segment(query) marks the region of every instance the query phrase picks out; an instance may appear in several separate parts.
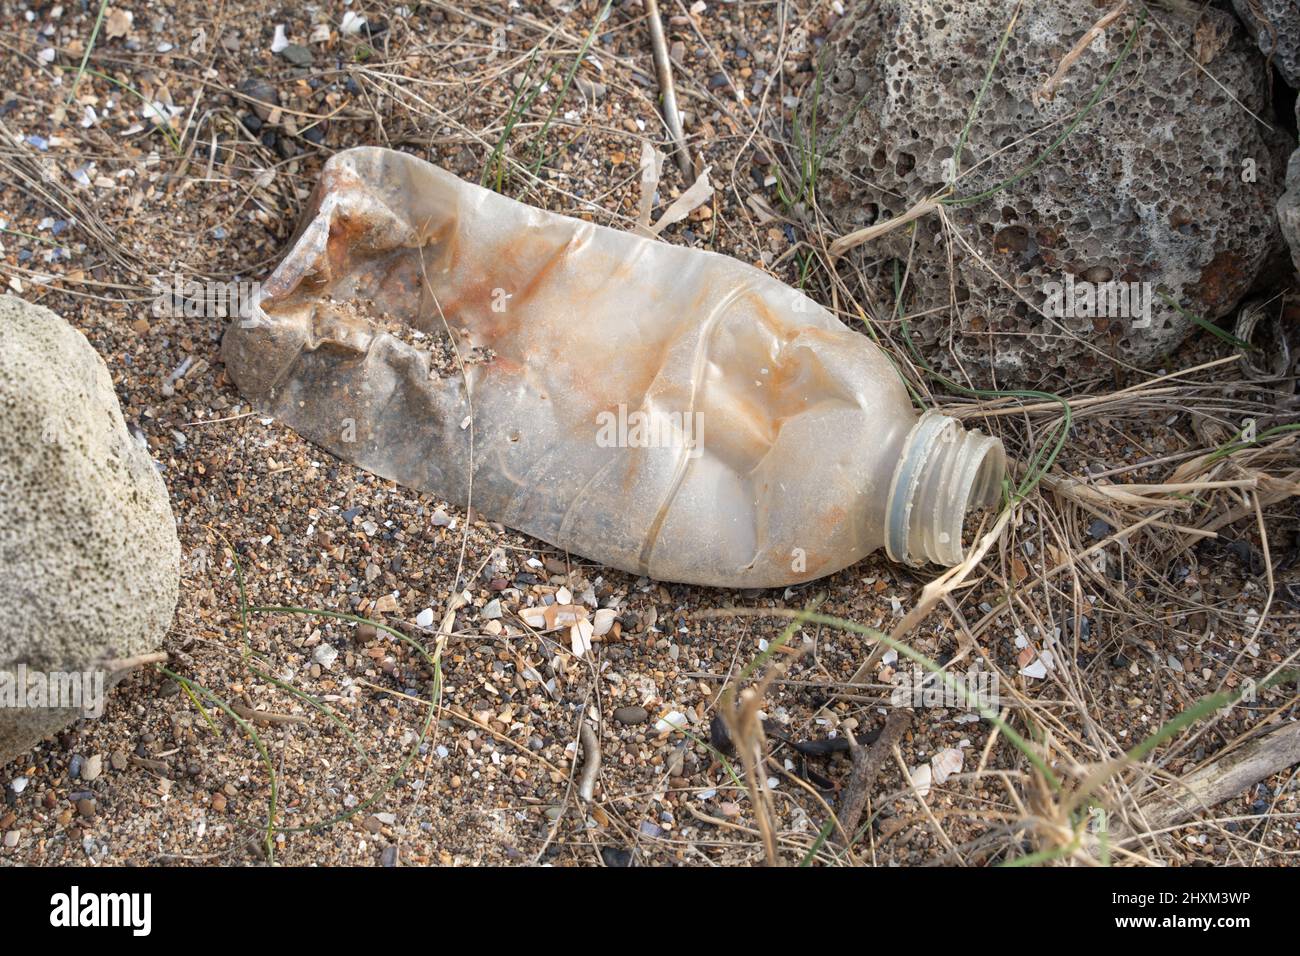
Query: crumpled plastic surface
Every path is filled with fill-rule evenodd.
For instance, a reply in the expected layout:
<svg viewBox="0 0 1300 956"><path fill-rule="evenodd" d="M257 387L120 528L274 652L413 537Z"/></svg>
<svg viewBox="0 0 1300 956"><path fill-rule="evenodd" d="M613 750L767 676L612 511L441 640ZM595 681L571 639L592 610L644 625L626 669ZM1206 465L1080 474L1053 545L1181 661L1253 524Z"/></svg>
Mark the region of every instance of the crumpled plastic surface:
<svg viewBox="0 0 1300 956"><path fill-rule="evenodd" d="M900 446L916 418L900 379L879 349L797 291L731 257L676 246L536 209L471 184L410 155L367 146L339 153L328 161L291 251L263 287L262 302L227 330L222 352L232 379L253 404L348 462L409 487L435 494L578 555L655 579L731 587L777 587L841 570L881 545L884 506ZM615 422L653 424L642 432L681 440L657 442Z"/></svg>

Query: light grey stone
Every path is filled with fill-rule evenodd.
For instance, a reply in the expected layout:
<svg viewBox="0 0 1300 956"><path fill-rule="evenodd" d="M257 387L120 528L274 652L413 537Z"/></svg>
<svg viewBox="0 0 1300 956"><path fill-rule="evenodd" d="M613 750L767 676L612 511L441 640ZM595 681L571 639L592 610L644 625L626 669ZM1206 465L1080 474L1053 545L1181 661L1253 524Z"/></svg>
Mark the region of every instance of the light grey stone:
<svg viewBox="0 0 1300 956"><path fill-rule="evenodd" d="M1300 86L1300 0L1234 0L1234 6L1260 50L1267 57L1271 55L1272 61L1289 85L1295 88Z"/></svg>
<svg viewBox="0 0 1300 956"><path fill-rule="evenodd" d="M1290 249L1291 257L1297 271L1300 272L1300 147L1291 154L1286 179L1286 190L1278 201L1277 213L1282 233ZM1297 123L1300 124L1300 99L1296 103Z"/></svg>
<svg viewBox="0 0 1300 956"><path fill-rule="evenodd" d="M0 296L0 506L0 671L15 673L22 664L30 672L78 672L97 670L102 662L153 651L160 645L171 620L178 594L180 549L166 488L147 451L129 435L107 367L83 335L53 312L11 296ZM0 708L0 766L78 717L77 708L5 708Z"/></svg>

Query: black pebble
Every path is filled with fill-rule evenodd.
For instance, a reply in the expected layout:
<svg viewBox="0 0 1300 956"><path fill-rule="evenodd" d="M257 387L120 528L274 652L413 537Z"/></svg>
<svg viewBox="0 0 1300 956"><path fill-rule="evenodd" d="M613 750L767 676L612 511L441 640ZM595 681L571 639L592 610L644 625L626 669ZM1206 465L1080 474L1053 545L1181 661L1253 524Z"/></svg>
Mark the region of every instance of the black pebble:
<svg viewBox="0 0 1300 956"><path fill-rule="evenodd" d="M631 865L632 855L630 851L625 849L613 847L602 847L601 852L602 857L607 867L628 867Z"/></svg>
<svg viewBox="0 0 1300 956"><path fill-rule="evenodd" d="M720 715L715 714L710 723L710 743L716 750L725 755L731 754L735 749L726 727Z"/></svg>

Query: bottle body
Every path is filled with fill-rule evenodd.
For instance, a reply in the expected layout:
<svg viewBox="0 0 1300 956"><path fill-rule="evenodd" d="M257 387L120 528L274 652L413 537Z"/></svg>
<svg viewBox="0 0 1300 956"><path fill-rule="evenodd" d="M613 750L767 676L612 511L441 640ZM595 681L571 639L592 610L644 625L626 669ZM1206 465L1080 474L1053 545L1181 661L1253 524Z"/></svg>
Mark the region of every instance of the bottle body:
<svg viewBox="0 0 1300 956"><path fill-rule="evenodd" d="M288 256L266 284L260 307L232 324L222 349L233 380L253 403L340 457L404 485L442 496L580 556L657 579L718 586L763 587L800 582L839 570L886 543L888 503L899 460L918 422L902 382L883 353L802 294L738 260L640 237L529 207L473 185L406 154L364 147L338 154L328 162L310 212Z"/></svg>

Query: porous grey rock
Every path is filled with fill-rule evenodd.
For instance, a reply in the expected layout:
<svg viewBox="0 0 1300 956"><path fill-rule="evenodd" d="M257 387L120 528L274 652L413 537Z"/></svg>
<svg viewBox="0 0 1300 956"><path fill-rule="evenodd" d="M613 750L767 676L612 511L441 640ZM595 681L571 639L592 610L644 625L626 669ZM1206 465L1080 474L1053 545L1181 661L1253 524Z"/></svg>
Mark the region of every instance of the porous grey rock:
<svg viewBox="0 0 1300 956"><path fill-rule="evenodd" d="M0 296L0 423L6 440L0 445L0 641L0 670L14 675L23 664L29 672L81 672L96 669L100 663L157 649L170 623L178 595L180 548L166 490L148 452L129 435L106 365L80 332L49 310L10 296ZM77 708L0 708L0 766L79 716Z"/></svg>
<svg viewBox="0 0 1300 956"><path fill-rule="evenodd" d="M1297 148L1290 157L1286 179L1286 190L1278 201L1277 214L1283 235L1290 249L1292 260L1298 273L1300 270L1300 148ZM1296 103L1297 124L1300 125L1300 99Z"/></svg>
<svg viewBox="0 0 1300 956"><path fill-rule="evenodd" d="M885 317L892 303L893 262L910 262L905 302L913 341L941 371L987 384L996 368L999 383L1059 382L1109 368L1111 356L1140 366L1158 362L1197 327L1159 296L1163 291L1186 311L1214 320L1233 310L1280 241L1274 209L1285 162L1284 138L1246 113L1268 118L1260 57L1231 14L1210 8L1184 16L1158 6L1121 63L1121 52L1137 23L1135 3L1086 48L1048 95L1043 88L1069 51L1114 4L1091 0L1045 0L1025 5L970 128L958 165L953 155L1008 20L1008 5L992 0L880 0L856 7L833 33L817 128L825 144L817 196L841 233L888 220L948 188L958 167L953 199L969 201L1020 175L1016 182L982 200L949 204L944 211L961 239L949 241L937 214L924 215L913 229L899 227L851 252L879 278ZM1152 296L1149 326L1125 316L1041 315L1056 282L1119 283ZM1074 121L1118 62L1111 84L1054 153L1034 164Z"/></svg>
<svg viewBox="0 0 1300 956"><path fill-rule="evenodd" d="M1233 0L1236 11L1255 40L1261 53L1270 58L1290 86L1300 88L1300 0Z"/></svg>

